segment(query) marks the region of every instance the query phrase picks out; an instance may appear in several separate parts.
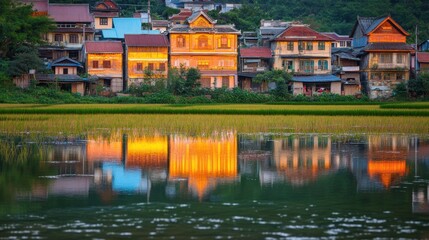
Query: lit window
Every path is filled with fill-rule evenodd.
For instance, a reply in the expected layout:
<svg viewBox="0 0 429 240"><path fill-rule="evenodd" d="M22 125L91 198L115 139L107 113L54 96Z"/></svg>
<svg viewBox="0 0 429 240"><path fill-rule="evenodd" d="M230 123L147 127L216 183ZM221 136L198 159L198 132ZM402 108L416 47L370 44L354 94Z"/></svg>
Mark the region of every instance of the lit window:
<svg viewBox="0 0 429 240"><path fill-rule="evenodd" d="M201 48L207 48L208 46L208 37L206 36L200 36L198 39L198 47Z"/></svg>

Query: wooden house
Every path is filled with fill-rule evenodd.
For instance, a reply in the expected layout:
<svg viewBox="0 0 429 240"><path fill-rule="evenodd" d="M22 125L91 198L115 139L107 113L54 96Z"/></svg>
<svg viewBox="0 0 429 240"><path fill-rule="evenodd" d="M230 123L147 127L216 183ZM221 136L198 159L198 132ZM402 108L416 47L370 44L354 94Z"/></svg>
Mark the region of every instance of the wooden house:
<svg viewBox="0 0 429 240"><path fill-rule="evenodd" d="M209 88L219 88L221 87L232 88L237 86L237 57L238 53L237 48L237 36L241 33L231 25L219 25L203 11L199 11L192 14L187 20L185 24L175 24L169 31L171 44L170 51L170 60L171 66L177 68L181 66L198 68L202 76L200 80L202 87Z"/></svg>
<svg viewBox="0 0 429 240"><path fill-rule="evenodd" d="M352 45L355 50L360 52L359 55L361 59L360 64L361 80L363 92L373 99L390 97L394 88L398 83L405 82L410 78L410 53L414 51L412 47L406 43L406 39L409 34L397 23L390 17L390 16L377 18L367 17L358 17L350 36L354 38Z"/></svg>
<svg viewBox="0 0 429 240"><path fill-rule="evenodd" d="M265 83L255 83L251 80L258 74L269 70L272 57L272 53L270 48L266 47L251 47L249 48L241 48L239 56L239 62L238 83L240 88L257 92L264 92L268 90L268 85Z"/></svg>
<svg viewBox="0 0 429 240"><path fill-rule="evenodd" d="M420 73L425 72L425 73L429 73L429 52L418 52L417 55L417 68Z"/></svg>
<svg viewBox="0 0 429 240"><path fill-rule="evenodd" d="M308 25L297 23L290 23L287 28L276 35L271 41L271 49L273 52L273 68L278 69L283 69L293 74L293 94L304 94L309 96L325 92L341 94L341 79L331 74L332 70L331 65L331 47L332 39L311 29Z"/></svg>
<svg viewBox="0 0 429 240"><path fill-rule="evenodd" d="M332 48L351 48L351 46L352 38L351 38L347 35L340 35L334 32L322 32L321 34L325 35L333 39L333 40L332 44L331 42Z"/></svg>
<svg viewBox="0 0 429 240"><path fill-rule="evenodd" d="M121 41L102 41L96 42L90 41L92 42L86 42L84 48L85 60L85 64L88 75L97 76L99 85L102 85L106 91L113 92L119 92L123 91L123 49Z"/></svg>
<svg viewBox="0 0 429 240"><path fill-rule="evenodd" d="M157 34L131 34L129 35L125 35L126 59L127 63L126 68L126 77L128 86L141 83L147 78L150 78L151 82L157 79L166 79L168 72L168 53L169 43L168 39L165 35Z"/></svg>
<svg viewBox="0 0 429 240"><path fill-rule="evenodd" d="M340 78L342 83L341 87L341 91L342 95L355 95L357 96L361 94L360 75L360 71L359 67L360 59L354 55L353 50L349 48L336 48L332 50L332 73Z"/></svg>
<svg viewBox="0 0 429 240"><path fill-rule="evenodd" d="M63 57L68 57L78 61L82 61L81 51L83 43L87 40L93 40L94 35L93 18L90 13L88 4L54 4L50 3L48 6L48 14L56 24L56 29L44 35L44 39L48 44L39 48L40 56L49 60L54 60Z"/></svg>

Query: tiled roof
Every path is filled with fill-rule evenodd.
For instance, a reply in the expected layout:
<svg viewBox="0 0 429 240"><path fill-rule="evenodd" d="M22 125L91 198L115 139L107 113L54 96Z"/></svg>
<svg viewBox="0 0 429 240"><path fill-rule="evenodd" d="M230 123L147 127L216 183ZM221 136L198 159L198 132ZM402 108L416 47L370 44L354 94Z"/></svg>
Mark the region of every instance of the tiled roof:
<svg viewBox="0 0 429 240"><path fill-rule="evenodd" d="M324 75L319 75L301 76L293 76L292 79L293 81L298 82L318 82L322 83L327 82L340 82L341 80L340 78L334 75L328 74Z"/></svg>
<svg viewBox="0 0 429 240"><path fill-rule="evenodd" d="M410 52L414 50L409 44L403 43L369 43L364 49L364 51L370 52L371 51L405 51Z"/></svg>
<svg viewBox="0 0 429 240"><path fill-rule="evenodd" d="M76 22L74 23L83 22L93 22L93 18L91 15L89 11L89 5L87 4L49 4L49 11L48 13L51 18L56 22Z"/></svg>
<svg viewBox="0 0 429 240"><path fill-rule="evenodd" d="M183 9L177 14L172 15L169 19L172 21L176 21L185 20L192 15L192 11L187 9Z"/></svg>
<svg viewBox="0 0 429 240"><path fill-rule="evenodd" d="M200 10L200 11L195 12L191 15L190 15L187 20L190 24L191 23L197 19L200 15L203 15L209 22L213 24L216 23L216 20L214 20L204 11Z"/></svg>
<svg viewBox="0 0 429 240"><path fill-rule="evenodd" d="M429 63L429 52L418 52L417 55L418 62L423 63Z"/></svg>
<svg viewBox="0 0 429 240"><path fill-rule="evenodd" d="M121 53L123 52L122 43L119 41L98 41L96 42L89 41L85 42L85 48L87 53Z"/></svg>
<svg viewBox="0 0 429 240"><path fill-rule="evenodd" d="M266 47L252 47L250 48L244 48L240 49L240 54L241 58L272 58L272 53L270 48Z"/></svg>
<svg viewBox="0 0 429 240"><path fill-rule="evenodd" d="M36 74L36 76L35 76L38 81L49 81L68 82L83 82L88 81L75 74Z"/></svg>
<svg viewBox="0 0 429 240"><path fill-rule="evenodd" d="M21 0L21 2L27 5L33 5L33 10L40 12L48 12L48 1L46 0Z"/></svg>
<svg viewBox="0 0 429 240"><path fill-rule="evenodd" d="M56 28L51 32L58 33L83 33L83 29L81 28ZM86 33L92 33L95 31L93 30L95 29L86 27L85 30Z"/></svg>
<svg viewBox="0 0 429 240"><path fill-rule="evenodd" d="M134 46L155 47L167 47L169 46L169 42L166 36L161 34L148 34L130 35L126 34L128 35L125 35L125 42L127 46Z"/></svg>
<svg viewBox="0 0 429 240"><path fill-rule="evenodd" d="M377 19L374 19L370 25L365 29L364 28L365 34L367 34L375 29L378 25L384 21L387 17L381 17Z"/></svg>
<svg viewBox="0 0 429 240"><path fill-rule="evenodd" d="M93 12L94 17L118 17L119 15L119 13L117 12Z"/></svg>
<svg viewBox="0 0 429 240"><path fill-rule="evenodd" d="M240 31L231 26L216 26L213 28L190 28L189 26L185 25L176 25L176 27L172 27L169 32L181 32L185 33L192 32L205 32L210 33L214 32L227 33L240 33Z"/></svg>
<svg viewBox="0 0 429 240"><path fill-rule="evenodd" d="M347 35L340 35L334 32L324 32L320 33L331 38L335 40L336 41L343 41L352 40L352 38L351 38Z"/></svg>
<svg viewBox="0 0 429 240"><path fill-rule="evenodd" d="M324 41L333 41L333 39L324 35L319 33L305 25L292 25L282 32L277 35L274 39L274 41L303 40Z"/></svg>
<svg viewBox="0 0 429 240"><path fill-rule="evenodd" d="M97 2L95 5L94 11L119 11L120 9L119 7L114 1L110 0L102 0L104 1Z"/></svg>

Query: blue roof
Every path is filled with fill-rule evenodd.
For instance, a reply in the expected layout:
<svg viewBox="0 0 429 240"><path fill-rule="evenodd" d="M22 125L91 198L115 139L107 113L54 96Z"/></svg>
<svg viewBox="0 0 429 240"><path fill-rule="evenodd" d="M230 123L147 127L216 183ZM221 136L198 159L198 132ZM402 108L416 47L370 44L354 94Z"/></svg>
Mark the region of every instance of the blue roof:
<svg viewBox="0 0 429 240"><path fill-rule="evenodd" d="M340 78L334 75L328 74L326 75L319 75L301 76L293 76L292 80L296 82L307 82L316 83L335 82L340 82L341 80Z"/></svg>
<svg viewBox="0 0 429 240"><path fill-rule="evenodd" d="M124 39L124 35L127 34L160 34L160 30L142 30L141 27L141 20L138 18L113 18L113 24L114 28L102 30L102 32L103 38L108 39Z"/></svg>
<svg viewBox="0 0 429 240"><path fill-rule="evenodd" d="M367 34L372 31L383 21L388 17L381 17L381 18L374 20L370 26L366 29L365 34Z"/></svg>

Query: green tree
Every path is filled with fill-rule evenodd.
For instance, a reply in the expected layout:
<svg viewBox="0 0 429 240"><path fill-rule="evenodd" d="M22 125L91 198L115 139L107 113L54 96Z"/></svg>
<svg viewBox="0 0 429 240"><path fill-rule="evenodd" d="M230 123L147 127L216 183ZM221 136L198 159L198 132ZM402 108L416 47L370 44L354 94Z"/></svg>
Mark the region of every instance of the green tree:
<svg viewBox="0 0 429 240"><path fill-rule="evenodd" d="M284 70L278 69L274 69L276 70L267 71L256 76L253 81L257 83L261 83L265 82L268 83L272 82L276 84L276 88L274 89L272 93L277 96L280 97L286 97L290 94L288 88L289 90L289 84L292 80L292 75L287 72Z"/></svg>
<svg viewBox="0 0 429 240"><path fill-rule="evenodd" d="M23 45L19 47L18 48L14 57L9 63L8 68L8 74L11 76L17 76L28 73L30 69L34 69L38 72L45 70L44 66L43 61L39 58L37 50L35 48Z"/></svg>
<svg viewBox="0 0 429 240"><path fill-rule="evenodd" d="M191 95L194 91L200 87L200 82L199 80L201 76L200 71L196 68L186 68L182 65L178 68L171 68L169 71L169 75L167 81L169 91L176 95Z"/></svg>

